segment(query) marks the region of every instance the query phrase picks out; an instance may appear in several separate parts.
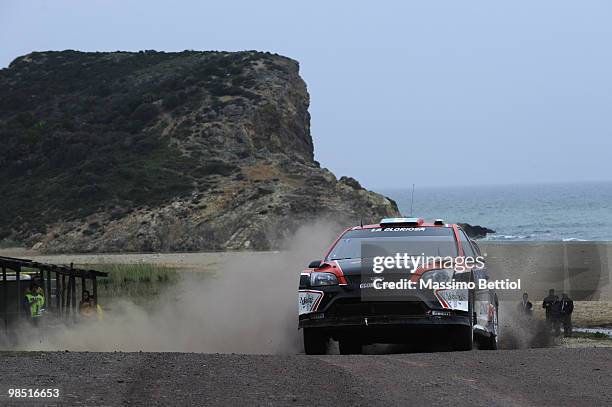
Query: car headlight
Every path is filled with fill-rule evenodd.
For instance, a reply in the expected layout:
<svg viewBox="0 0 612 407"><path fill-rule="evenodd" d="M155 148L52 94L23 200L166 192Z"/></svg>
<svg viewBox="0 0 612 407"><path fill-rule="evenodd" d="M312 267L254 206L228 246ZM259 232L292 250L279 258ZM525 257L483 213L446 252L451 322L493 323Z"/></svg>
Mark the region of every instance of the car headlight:
<svg viewBox="0 0 612 407"><path fill-rule="evenodd" d="M325 272L313 272L310 276L310 286L325 286L338 285L338 281L336 276L334 274Z"/></svg>
<svg viewBox="0 0 612 407"><path fill-rule="evenodd" d="M421 280L427 281L438 282L448 282L452 281L454 274L454 270L450 269L437 269L435 270L427 271L421 275Z"/></svg>

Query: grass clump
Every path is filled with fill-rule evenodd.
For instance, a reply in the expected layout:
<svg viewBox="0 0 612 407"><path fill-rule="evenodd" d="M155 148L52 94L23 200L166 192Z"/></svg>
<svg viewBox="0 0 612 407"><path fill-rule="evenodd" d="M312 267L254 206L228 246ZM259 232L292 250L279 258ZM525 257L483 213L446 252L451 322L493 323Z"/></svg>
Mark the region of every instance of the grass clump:
<svg viewBox="0 0 612 407"><path fill-rule="evenodd" d="M0 239L0 249L3 249L20 247L23 245L18 242L10 239Z"/></svg>
<svg viewBox="0 0 612 407"><path fill-rule="evenodd" d="M109 273L107 277L98 278L98 297L102 301L106 298L112 298L125 297L129 298L150 297L154 297L160 294L179 281L180 275L176 269L164 265L144 264L103 264L99 265L88 265L85 267Z"/></svg>
<svg viewBox="0 0 612 407"><path fill-rule="evenodd" d="M602 332L573 332L573 337L588 339L599 340L611 340L612 342L612 337Z"/></svg>

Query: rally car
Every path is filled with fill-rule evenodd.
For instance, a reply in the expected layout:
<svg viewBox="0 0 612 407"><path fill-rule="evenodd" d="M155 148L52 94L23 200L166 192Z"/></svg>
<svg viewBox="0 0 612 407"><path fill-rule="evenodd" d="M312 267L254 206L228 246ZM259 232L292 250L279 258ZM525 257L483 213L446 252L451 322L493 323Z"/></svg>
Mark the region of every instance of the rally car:
<svg viewBox="0 0 612 407"><path fill-rule="evenodd" d="M475 342L483 349L496 349L498 344L498 301L495 291L480 286L477 281L488 281L486 264L460 268L456 266L469 257L483 259L479 248L458 225L445 223L440 219L428 224L421 218L393 218L381 220L379 224L351 227L340 234L322 260L313 261L300 275L298 306L299 312L299 327L303 332L305 354L325 354L330 339L338 341L341 354L361 353L363 345L377 343L410 343L429 340L433 335L456 350L471 350ZM377 274L371 266L378 249L392 256L396 252L415 254L435 261L425 261L412 268ZM411 284L413 289L380 290L384 281ZM450 263L434 260L441 257L450 258ZM462 281L465 288L452 288Z"/></svg>

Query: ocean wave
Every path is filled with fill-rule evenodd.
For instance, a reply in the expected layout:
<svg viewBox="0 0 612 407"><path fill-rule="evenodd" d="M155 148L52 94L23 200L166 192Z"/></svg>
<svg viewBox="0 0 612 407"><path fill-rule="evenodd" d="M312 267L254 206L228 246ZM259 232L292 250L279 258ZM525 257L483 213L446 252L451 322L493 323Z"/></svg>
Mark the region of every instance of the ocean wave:
<svg viewBox="0 0 612 407"><path fill-rule="evenodd" d="M520 235L489 235L483 240L522 240L529 239L533 237L533 235L524 236Z"/></svg>
<svg viewBox="0 0 612 407"><path fill-rule="evenodd" d="M490 235L482 240L495 241L522 241L526 240L539 241L543 241L556 240L564 242L581 242L590 241L587 239L572 237L566 238L556 237L556 238L549 235L541 235L530 234L528 235Z"/></svg>

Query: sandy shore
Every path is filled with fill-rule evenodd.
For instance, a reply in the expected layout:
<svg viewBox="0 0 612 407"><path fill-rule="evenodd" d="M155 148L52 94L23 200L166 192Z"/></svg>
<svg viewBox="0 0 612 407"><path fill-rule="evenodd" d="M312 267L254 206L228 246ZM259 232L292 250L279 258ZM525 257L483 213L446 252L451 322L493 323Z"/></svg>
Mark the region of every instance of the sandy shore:
<svg viewBox="0 0 612 407"><path fill-rule="evenodd" d="M499 243L481 242L481 247L487 255L487 263L492 277L499 279L509 278L515 280L521 278L521 291L500 291L500 298L507 303L520 302L522 292L527 292L533 304L534 316L544 320L544 311L542 307L542 301L550 288L554 288L559 295L566 291L574 301L575 308L572 317L574 325L586 327L612 326L612 289L610 268L612 264L612 243L573 242L561 243Z"/></svg>
<svg viewBox="0 0 612 407"><path fill-rule="evenodd" d="M577 242L523 243L503 243L481 242L480 246L487 255L487 262L492 278L502 278L521 279L523 292L528 292L532 300L540 300L547 295L550 288L554 288L559 293L568 292L575 301L612 301L612 291L610 267L612 263L612 243Z"/></svg>

